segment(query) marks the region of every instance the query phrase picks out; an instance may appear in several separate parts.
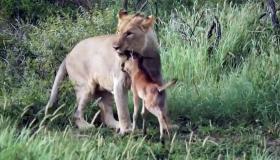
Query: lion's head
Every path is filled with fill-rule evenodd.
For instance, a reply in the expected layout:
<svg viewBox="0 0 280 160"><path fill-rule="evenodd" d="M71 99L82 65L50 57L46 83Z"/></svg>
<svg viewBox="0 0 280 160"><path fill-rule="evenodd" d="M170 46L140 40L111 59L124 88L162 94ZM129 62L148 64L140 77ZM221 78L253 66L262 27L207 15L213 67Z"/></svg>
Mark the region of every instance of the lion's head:
<svg viewBox="0 0 280 160"><path fill-rule="evenodd" d="M118 13L118 24L117 33L118 37L116 41L113 46L116 51L120 54L123 54L128 51L131 52L136 52L141 54L148 44L151 34L153 34L152 27L155 21L153 16L150 16L146 17L140 14L129 15L126 11L122 10Z"/></svg>

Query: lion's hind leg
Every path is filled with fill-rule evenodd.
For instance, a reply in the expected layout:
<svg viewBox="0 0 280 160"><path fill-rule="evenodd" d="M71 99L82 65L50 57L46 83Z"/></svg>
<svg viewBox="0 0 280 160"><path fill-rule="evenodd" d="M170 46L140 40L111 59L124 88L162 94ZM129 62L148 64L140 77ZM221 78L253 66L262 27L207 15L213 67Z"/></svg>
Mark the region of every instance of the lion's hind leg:
<svg viewBox="0 0 280 160"><path fill-rule="evenodd" d="M92 86L84 85L77 85L75 88L76 92L77 104L77 109L74 115L75 119L75 122L79 129L86 129L92 127L92 125L87 122L84 118L84 108L90 99L93 95L96 88L96 85L90 85Z"/></svg>

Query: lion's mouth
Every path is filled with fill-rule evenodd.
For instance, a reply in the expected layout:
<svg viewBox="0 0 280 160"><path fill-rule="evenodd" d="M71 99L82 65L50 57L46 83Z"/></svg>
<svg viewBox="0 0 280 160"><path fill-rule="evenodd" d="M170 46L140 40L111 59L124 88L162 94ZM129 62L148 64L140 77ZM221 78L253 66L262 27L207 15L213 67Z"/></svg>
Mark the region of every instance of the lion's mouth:
<svg viewBox="0 0 280 160"><path fill-rule="evenodd" d="M136 52L129 50L119 51L121 50L116 50L119 56L126 56L126 57L128 60L131 56L136 54L141 55L137 52Z"/></svg>
<svg viewBox="0 0 280 160"><path fill-rule="evenodd" d="M155 57L143 56L139 53L131 50L123 50L125 51L116 50L119 56L124 56L128 59L133 56L136 56L140 58L147 59L152 59Z"/></svg>

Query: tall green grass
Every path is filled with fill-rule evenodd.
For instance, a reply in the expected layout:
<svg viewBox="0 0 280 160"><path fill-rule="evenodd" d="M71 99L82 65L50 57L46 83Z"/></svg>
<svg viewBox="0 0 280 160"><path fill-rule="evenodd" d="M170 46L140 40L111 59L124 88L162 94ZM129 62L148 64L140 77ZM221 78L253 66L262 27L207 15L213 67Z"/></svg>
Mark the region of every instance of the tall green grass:
<svg viewBox="0 0 280 160"><path fill-rule="evenodd" d="M234 122L241 123L241 121L249 122L257 119L261 119L265 121L276 121L280 115L279 108L280 95L279 91L280 87L279 78L280 80L279 64L280 60L279 49L279 34L274 32L268 23L263 26L256 15L260 15L263 11L259 5L249 3L239 7L224 3L224 6L217 6L216 8L205 10L205 16L198 23L194 36L185 41L181 38L179 30L181 26L188 34L189 27L184 24L187 23L191 26L195 26L201 13L195 11L191 12L187 11L178 13L176 18L172 18L166 24L160 35L163 44L162 49L163 72L167 78L178 77L180 81L178 85L170 93L170 108L175 114L179 110L195 119L199 118L212 120L218 123L225 122L223 123ZM214 51L213 55L209 57L207 50L210 45L206 38L208 28L211 25L214 14L219 18L222 28L222 38L220 44Z"/></svg>

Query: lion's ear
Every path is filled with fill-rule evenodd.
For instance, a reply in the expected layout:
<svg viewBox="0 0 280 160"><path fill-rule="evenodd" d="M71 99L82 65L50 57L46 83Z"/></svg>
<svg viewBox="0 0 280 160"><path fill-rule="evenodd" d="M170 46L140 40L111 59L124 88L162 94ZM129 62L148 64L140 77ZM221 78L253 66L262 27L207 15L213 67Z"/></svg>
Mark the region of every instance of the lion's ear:
<svg viewBox="0 0 280 160"><path fill-rule="evenodd" d="M151 15L149 16L142 22L142 27L143 25L144 29L148 29L153 26L154 22L155 22L155 18Z"/></svg>
<svg viewBox="0 0 280 160"><path fill-rule="evenodd" d="M121 9L118 14L117 17L120 19L124 18L123 17L128 15L128 13L125 9Z"/></svg>

